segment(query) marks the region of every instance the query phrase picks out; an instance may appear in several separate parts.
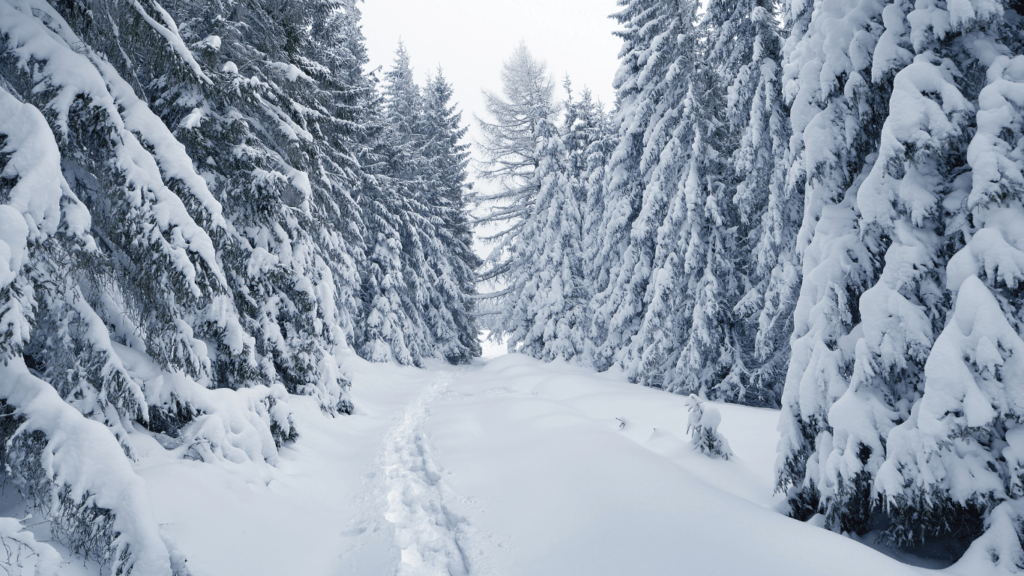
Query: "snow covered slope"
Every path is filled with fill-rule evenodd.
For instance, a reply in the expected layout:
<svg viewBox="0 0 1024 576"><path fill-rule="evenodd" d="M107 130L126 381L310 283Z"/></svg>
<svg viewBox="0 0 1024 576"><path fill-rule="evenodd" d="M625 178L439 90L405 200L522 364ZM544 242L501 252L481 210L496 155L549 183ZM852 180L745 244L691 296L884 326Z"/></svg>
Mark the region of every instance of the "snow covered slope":
<svg viewBox="0 0 1024 576"><path fill-rule="evenodd" d="M276 467L254 461L209 463L177 458L153 440L136 442L137 471L147 484L157 522L183 553L193 576L448 575L801 575L920 574L931 571L901 563L854 540L788 518L775 510L781 501L772 494L777 411L716 404L724 420L719 428L735 454L728 461L708 458L689 447L685 398L629 384L621 377L513 354L459 369L440 364L423 369L365 363L353 355L344 359L351 370L355 415L332 418L323 415L312 397L289 398L301 438L282 450ZM947 574L980 574L968 566L954 566ZM65 574L81 573L81 567L66 566Z"/></svg>

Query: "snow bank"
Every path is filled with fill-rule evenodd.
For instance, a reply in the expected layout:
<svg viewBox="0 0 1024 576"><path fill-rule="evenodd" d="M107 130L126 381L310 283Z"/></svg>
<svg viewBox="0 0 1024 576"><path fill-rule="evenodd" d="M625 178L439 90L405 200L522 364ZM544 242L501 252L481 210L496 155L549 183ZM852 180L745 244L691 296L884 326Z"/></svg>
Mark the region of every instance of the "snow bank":
<svg viewBox="0 0 1024 576"><path fill-rule="evenodd" d="M167 546L159 534L143 481L136 475L115 437L100 423L86 418L68 404L45 382L30 374L22 359L16 357L0 368L0 396L21 421L5 445L10 458L33 458L24 452L18 442L33 441L33 433L41 433L45 438L45 447L38 458L38 471L21 469L11 478L23 494L35 494L42 511L49 517L73 516L85 509L96 509L100 548L87 552L99 553L102 561L110 564L111 575L131 570L135 573L156 576L184 573L173 571Z"/></svg>

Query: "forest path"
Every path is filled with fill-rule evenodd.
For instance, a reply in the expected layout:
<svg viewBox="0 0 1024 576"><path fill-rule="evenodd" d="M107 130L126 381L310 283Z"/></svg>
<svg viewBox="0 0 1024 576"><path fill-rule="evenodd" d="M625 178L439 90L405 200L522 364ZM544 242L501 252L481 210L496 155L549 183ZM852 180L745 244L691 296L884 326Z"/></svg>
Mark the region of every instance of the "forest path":
<svg viewBox="0 0 1024 576"><path fill-rule="evenodd" d="M774 510L773 467L777 411L718 405L724 419L720 428L736 455L726 463L692 451L687 444L685 398L631 385L615 374L601 374L560 363L546 364L514 354L458 369L438 363L422 369L373 364L347 357L356 414L334 418L324 417L310 398L290 399L301 438L283 450L276 466L216 464L147 457L137 467L148 483L157 519L187 557L193 576L522 576L723 574L859 575L872 573L896 576L922 573L847 538L789 519Z"/></svg>
<svg viewBox="0 0 1024 576"><path fill-rule="evenodd" d="M385 435L385 449L383 455L383 475L386 492L386 507L384 517L394 525L395 542L402 555L396 574L402 576L431 576L435 574L447 574L461 576L468 574L467 562L459 543L459 529L464 520L451 512L445 502L451 498L450 491L444 483L443 473L431 456L432 449L424 428L428 413L428 406L445 393L454 374L442 372L428 388L408 406L397 425Z"/></svg>
<svg viewBox="0 0 1024 576"><path fill-rule="evenodd" d="M454 376L445 364L430 370L366 363L352 356L350 364L356 413L350 416L326 417L311 397L292 397L288 400L300 438L282 449L276 464L198 462L173 458L157 446L142 458L135 469L146 480L157 520L186 556L193 576L323 576L358 575L377 576L435 574L434 567L443 564L427 539L416 540L443 512L436 466L431 463L428 441L421 430L432 400L442 393ZM436 535L450 548L454 537L441 532ZM417 554L424 564L416 567Z"/></svg>

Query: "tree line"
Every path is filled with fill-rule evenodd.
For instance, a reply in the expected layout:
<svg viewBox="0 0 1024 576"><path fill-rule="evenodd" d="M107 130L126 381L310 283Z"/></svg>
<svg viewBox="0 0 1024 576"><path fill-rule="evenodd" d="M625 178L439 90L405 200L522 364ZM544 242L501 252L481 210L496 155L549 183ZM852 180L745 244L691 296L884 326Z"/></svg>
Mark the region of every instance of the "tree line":
<svg viewBox="0 0 1024 576"><path fill-rule="evenodd" d="M504 65L504 94L489 96L482 151L488 159L483 175L497 182L496 192L478 198L486 208L482 221L499 225L481 277L492 282L490 327L515 350L545 360L566 359L601 370L616 368L634 382L682 394L781 409L776 479L798 519L816 518L831 530L861 534L877 531L893 546L912 547L938 541L954 559L968 549L1012 573L1024 566L1020 537L1024 518L1024 427L1024 297L1024 176L1024 7L1017 1L801 0L711 0L702 12L699 1L619 0L620 67L615 79L616 101L607 114L584 94L559 104L544 66L522 46Z"/></svg>
<svg viewBox="0 0 1024 576"><path fill-rule="evenodd" d="M298 437L287 405L290 394L313 396L328 415L352 412L343 358L349 349L372 361L418 365L430 358L462 364L481 353L473 313L476 258L465 210L468 151L452 87L438 70L422 88L413 81L404 49L384 75L369 69L356 0L184 0L162 4L154 0L0 0L0 413L0 454L8 482L51 524L55 538L73 552L97 559L114 574L188 574L183 560L157 530L135 472L132 434L148 433L181 457L210 461L274 463L281 445ZM4 528L2 542L34 542Z"/></svg>

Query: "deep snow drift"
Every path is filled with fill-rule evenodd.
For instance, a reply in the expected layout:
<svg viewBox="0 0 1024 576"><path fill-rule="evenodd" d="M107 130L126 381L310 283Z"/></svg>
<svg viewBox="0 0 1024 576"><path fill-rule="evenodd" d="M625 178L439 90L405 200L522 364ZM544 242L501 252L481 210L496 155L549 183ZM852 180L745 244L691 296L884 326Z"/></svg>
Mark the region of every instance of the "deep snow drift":
<svg viewBox="0 0 1024 576"><path fill-rule="evenodd" d="M785 517L776 510L782 499L773 495L777 412L715 403L723 418L719 430L733 451L729 461L707 458L689 445L687 398L629 384L620 376L509 354L461 368L438 364L425 370L367 363L352 355L343 359L351 372L356 415L332 418L323 415L312 397L289 398L301 438L282 451L277 465L221 462L214 464L179 458L143 431L133 435L139 474L145 481L160 528L184 555L193 576L364 575L615 575L920 574L930 570L908 566L854 540ZM96 566L79 560L62 565L62 574L96 573ZM955 565L946 574L982 574L978 567ZM49 540L45 524L33 527L38 540Z"/></svg>

